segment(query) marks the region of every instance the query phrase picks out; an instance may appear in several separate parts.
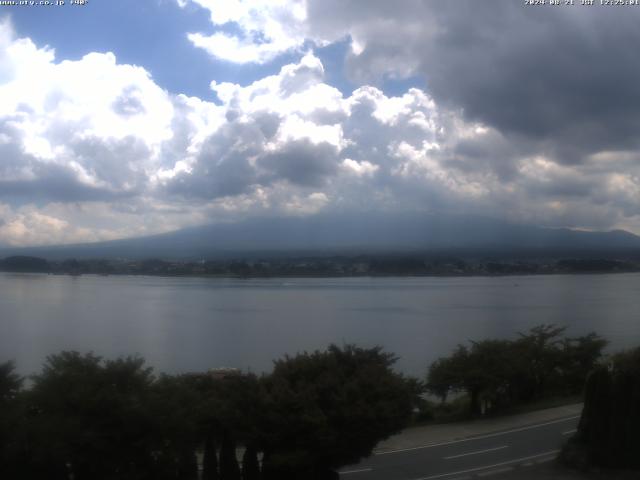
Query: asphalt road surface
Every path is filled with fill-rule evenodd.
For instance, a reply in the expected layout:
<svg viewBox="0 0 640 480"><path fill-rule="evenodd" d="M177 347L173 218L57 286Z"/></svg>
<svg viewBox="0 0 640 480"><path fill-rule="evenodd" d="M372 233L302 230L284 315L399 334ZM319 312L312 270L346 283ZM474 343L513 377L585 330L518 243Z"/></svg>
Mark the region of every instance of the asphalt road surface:
<svg viewBox="0 0 640 480"><path fill-rule="evenodd" d="M465 480L488 477L497 474L554 460L562 445L575 430L580 416L570 416L541 423L449 442L439 443L404 449L382 452L375 454L356 465L342 469L339 476L344 480Z"/></svg>

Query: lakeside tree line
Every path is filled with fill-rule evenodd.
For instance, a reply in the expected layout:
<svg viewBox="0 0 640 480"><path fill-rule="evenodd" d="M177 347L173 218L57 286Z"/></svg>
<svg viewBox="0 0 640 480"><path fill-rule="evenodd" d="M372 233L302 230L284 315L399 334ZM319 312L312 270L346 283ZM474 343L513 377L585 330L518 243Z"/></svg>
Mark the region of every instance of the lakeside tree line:
<svg viewBox="0 0 640 480"><path fill-rule="evenodd" d="M464 395L468 403L468 414L473 415L507 408L552 397L561 397L581 394L586 378L602 358L603 350L607 342L595 333L573 338L563 336L566 328L542 324L512 340L500 340L492 339L470 342L469 346L460 344L451 355L439 359L430 365L426 385L429 392L445 401L449 395Z"/></svg>
<svg viewBox="0 0 640 480"><path fill-rule="evenodd" d="M28 385L16 374L12 363L0 364L0 478L64 480L196 480L270 480L339 478L335 469L368 456L378 441L402 429L409 421L418 391L416 383L391 370L396 357L377 348L364 349L349 345L340 348L332 345L326 351L300 354L276 361L272 373L260 377L250 374L229 374L221 378L207 373L156 376L141 358L102 359L92 354L65 352L48 357L40 373L32 377ZM238 446L244 450L240 466L236 456Z"/></svg>
<svg viewBox="0 0 640 480"><path fill-rule="evenodd" d="M551 274L558 273L630 272L640 270L640 262L636 259L624 259L593 258L530 260L524 259L516 261L498 257L475 255L469 258L433 253L407 255L403 254L380 253L365 255L335 255L279 256L275 255L259 258L238 258L192 261L170 261L150 258L137 260L95 259L79 259L51 260L29 256L11 256L0 260L0 271L19 273L41 273L79 275L86 274L111 275L203 276L226 277L276 277L291 276L316 277L341 276L434 276Z"/></svg>
<svg viewBox="0 0 640 480"><path fill-rule="evenodd" d="M64 352L48 357L40 373L25 379L18 375L12 362L0 364L0 478L68 480L255 480L338 479L337 469L370 455L376 443L407 426L418 410L429 404L420 396L426 392L439 396L443 403L451 393L466 401L468 417L546 398L580 394L587 378L585 411L574 443L592 464L636 466L640 453L636 439L640 418L640 349L609 358L601 355L606 342L594 333L579 337L564 337L564 328L542 324L512 340L484 340L457 347L451 355L434 361L424 382L396 373L392 368L397 358L378 347L367 349L349 345L275 360L272 373L260 376L230 371L222 376L211 372L175 375L155 374L139 356L107 360L90 353Z"/></svg>

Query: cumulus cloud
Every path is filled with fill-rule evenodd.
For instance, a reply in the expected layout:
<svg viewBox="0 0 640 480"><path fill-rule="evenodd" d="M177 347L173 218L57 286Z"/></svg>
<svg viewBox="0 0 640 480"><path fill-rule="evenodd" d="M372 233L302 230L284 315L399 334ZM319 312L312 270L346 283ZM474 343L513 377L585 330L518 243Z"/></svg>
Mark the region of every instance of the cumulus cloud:
<svg viewBox="0 0 640 480"><path fill-rule="evenodd" d="M16 36L7 20L0 25L0 243L29 244L100 240L166 231L186 226L258 215L305 215L334 211L431 211L475 213L549 225L594 228L621 226L637 229L640 201L640 155L629 125L610 134L593 131L601 113L603 130L614 129L625 117L634 126L634 109L610 92L613 104L590 97L599 91L594 80L576 84L573 97L566 82L575 78L549 55L516 59L511 43L526 48L546 27L554 39L559 13L531 16L508 6L489 15L467 3L468 8L433 7L431 2L354 2L294 2L234 1L221 8L218 0L183 0L184 9L194 2L210 11L212 24L228 28L217 33L247 50L233 61L266 62L285 51L308 48L307 41L320 45L349 36L353 45L346 64L354 78L373 79L379 76L425 75L427 86L392 95L365 83L347 96L328 82L323 62L309 50L276 73L245 85L211 81L218 103L163 90L143 67L119 63L112 52L91 53L75 61L56 59L55 50ZM574 34L587 28L603 34L611 29L607 15L601 26L583 14L566 21ZM524 39L506 43L493 27L506 27L512 37L519 28ZM610 58L610 68L634 76L635 59L625 66ZM206 49L221 59L236 53L215 43ZM574 46L584 59L600 46ZM562 85L559 94L545 88L554 79ZM554 128L538 124L546 118ZM583 67L583 74L601 71Z"/></svg>
<svg viewBox="0 0 640 480"><path fill-rule="evenodd" d="M164 187L170 194L203 199L218 199L235 195L258 196L263 207L288 211L291 201L282 199L283 188L298 200L310 198L304 190L322 188L327 209L339 203L340 207L360 208L364 194L371 209L376 194L371 194L371 187L392 190L392 196L403 198L406 205L426 195L443 202L442 197L475 197L487 194L487 188L478 187L479 179L443 165L461 138L468 142L484 137L490 129L465 123L456 112L442 111L424 91L413 88L400 97L389 97L377 88L364 86L346 97L338 90L325 83L323 66L317 57L307 53L298 63L284 66L278 74L261 79L247 86L213 82L212 87L222 102L226 123L207 138L199 152L181 172L163 182ZM494 175L488 168L477 177ZM375 203L382 202L389 196L381 196Z"/></svg>
<svg viewBox="0 0 640 480"><path fill-rule="evenodd" d="M601 150L638 148L636 132L640 122L637 106L640 96L635 80L640 76L640 64L629 46L639 43L640 32L637 28L640 12L632 8L525 8L521 3L503 0L480 6L476 1L446 2L359 0L347 2L336 0L236 1L231 9L217 0L190 0L209 10L214 26L234 25L248 44L259 50L272 43L254 32L278 31L280 48L273 50L270 56L304 46L306 40L320 46L349 37L352 49L346 60L347 71L358 84L374 82L384 77L421 76L438 103L449 108L462 108L467 119L488 124L518 140L518 136L537 142L560 163L578 163L587 155ZM235 55L233 47L210 51L216 57L236 56L236 62L259 62L259 56ZM297 12L287 16L282 11Z"/></svg>
<svg viewBox="0 0 640 480"><path fill-rule="evenodd" d="M306 38L303 28L306 15L305 0L191 0L196 4L208 10L213 26L223 26L234 23L240 31L238 35L219 32L209 35L198 32L189 33L188 38L195 46L205 50L214 56L235 63L264 63L287 51L301 46ZM184 8L188 3L183 0L178 0L178 5Z"/></svg>
<svg viewBox="0 0 640 480"><path fill-rule="evenodd" d="M7 32L9 27L6 22L1 26L3 78L0 87L0 129L2 133L1 148L6 159L0 166L0 191L10 193L17 189L37 190L43 197L78 194L78 199L107 197L131 193L142 188L147 172L158 161L162 143L173 137L170 124L174 108L169 96L152 81L148 73L143 68L127 65L118 65L112 53L90 53L78 61L55 62L54 51L48 48L39 48L29 39L13 39Z"/></svg>

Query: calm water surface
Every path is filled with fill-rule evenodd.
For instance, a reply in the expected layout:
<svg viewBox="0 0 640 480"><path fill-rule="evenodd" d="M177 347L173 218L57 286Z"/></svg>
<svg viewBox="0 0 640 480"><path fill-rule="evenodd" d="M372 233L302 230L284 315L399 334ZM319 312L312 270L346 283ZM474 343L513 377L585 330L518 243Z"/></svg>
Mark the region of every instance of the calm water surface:
<svg viewBox="0 0 640 480"><path fill-rule="evenodd" d="M79 277L0 273L0 360L15 359L21 373L37 372L46 355L65 349L90 350L107 357L140 353L157 370L171 372L202 370L218 366L233 366L258 372L270 370L272 360L286 353L323 348L330 343L354 342L364 346L380 345L401 356L396 368L407 373L423 376L430 361L447 353L459 342L490 337L512 337L542 322L568 326L568 334L575 335L595 331L610 340L612 350L640 345L640 274L531 276L515 277L305 279L257 279L251 280L109 276L85 276Z"/></svg>

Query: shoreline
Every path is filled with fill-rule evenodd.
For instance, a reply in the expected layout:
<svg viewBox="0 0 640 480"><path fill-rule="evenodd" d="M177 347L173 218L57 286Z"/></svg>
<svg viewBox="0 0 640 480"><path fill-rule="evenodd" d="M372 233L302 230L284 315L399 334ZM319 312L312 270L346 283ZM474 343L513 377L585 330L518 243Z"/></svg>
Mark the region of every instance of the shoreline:
<svg viewBox="0 0 640 480"><path fill-rule="evenodd" d="M16 271L0 270L0 274L12 274L43 275L61 277L80 277L84 276L99 277L143 277L176 278L221 279L246 280L261 279L367 279L390 278L402 279L419 278L495 278L518 277L567 276L619 275L640 273L640 269L625 271L597 271L575 272L521 272L499 273L436 273L414 274L341 274L296 274L250 275L218 274L186 274L121 272L105 274L96 272L87 272L78 274L61 272Z"/></svg>

